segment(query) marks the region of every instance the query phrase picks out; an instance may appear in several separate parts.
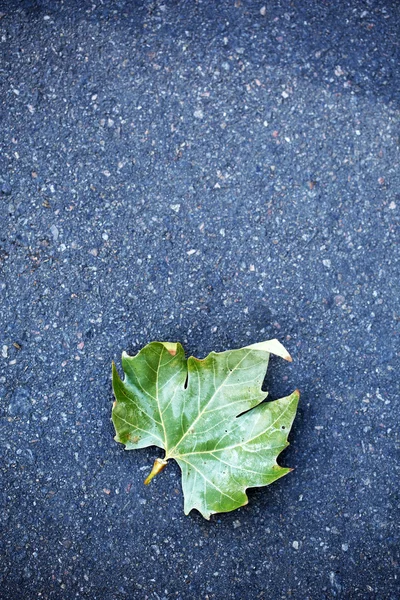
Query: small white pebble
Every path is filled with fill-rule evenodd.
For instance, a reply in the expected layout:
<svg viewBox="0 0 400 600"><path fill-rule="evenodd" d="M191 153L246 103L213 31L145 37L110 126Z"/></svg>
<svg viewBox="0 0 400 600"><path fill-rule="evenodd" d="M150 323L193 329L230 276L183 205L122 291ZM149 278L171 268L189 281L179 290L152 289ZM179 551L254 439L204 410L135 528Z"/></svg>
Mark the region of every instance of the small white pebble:
<svg viewBox="0 0 400 600"><path fill-rule="evenodd" d="M389 205L389 207L387 207L391 210L394 210L396 208L396 204L393 200Z"/></svg>
<svg viewBox="0 0 400 600"><path fill-rule="evenodd" d="M329 259L324 259L322 262L325 267L330 268L331 266L331 260Z"/></svg>
<svg viewBox="0 0 400 600"><path fill-rule="evenodd" d="M235 520L234 522L233 520L233 525L234 529L235 529L241 526L241 522L239 520Z"/></svg>
<svg viewBox="0 0 400 600"><path fill-rule="evenodd" d="M299 542L295 540L295 541L292 542L292 547L296 550L300 549L299 548Z"/></svg>
<svg viewBox="0 0 400 600"><path fill-rule="evenodd" d="M59 236L59 231L56 225L52 224L50 228L50 231L53 237L54 241L57 241Z"/></svg>
<svg viewBox="0 0 400 600"><path fill-rule="evenodd" d="M190 256L196 253L196 249L192 249L188 251L187 250L187 254Z"/></svg>
<svg viewBox="0 0 400 600"><path fill-rule="evenodd" d="M170 206L171 210L172 210L177 213L180 211L180 206L182 205L178 204L171 204Z"/></svg>
<svg viewBox="0 0 400 600"><path fill-rule="evenodd" d="M198 119L203 119L204 115L203 111L200 109L198 109L194 111L194 117Z"/></svg>
<svg viewBox="0 0 400 600"><path fill-rule="evenodd" d="M8 347L7 345L3 345L2 348L2 356L3 358L7 358L8 356Z"/></svg>
<svg viewBox="0 0 400 600"><path fill-rule="evenodd" d="M260 10L260 12L261 16L265 16L266 14L266 6L263 6Z"/></svg>
<svg viewBox="0 0 400 600"><path fill-rule="evenodd" d="M348 551L349 545L347 543L343 543L341 546L342 550L344 551Z"/></svg>

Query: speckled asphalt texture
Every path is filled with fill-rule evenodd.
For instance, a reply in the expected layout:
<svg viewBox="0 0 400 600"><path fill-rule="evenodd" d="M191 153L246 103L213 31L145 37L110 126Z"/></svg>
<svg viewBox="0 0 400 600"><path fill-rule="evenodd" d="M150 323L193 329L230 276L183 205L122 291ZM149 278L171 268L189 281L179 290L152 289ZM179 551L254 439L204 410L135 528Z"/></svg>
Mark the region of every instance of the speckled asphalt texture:
<svg viewBox="0 0 400 600"><path fill-rule="evenodd" d="M0 173L1 359L1 599L83 599L98 600L399 599L399 584L399 229L400 4L394 0L200 1L29 1L1 3L1 154ZM178 465L172 463L148 488L142 485L158 449L127 452L112 440L110 366L126 350L133 354L151 340L179 341L195 356L279 337L295 359L291 365L272 358L266 384L273 399L301 388L300 410L280 463L295 471L269 487L250 491L249 506L205 521L196 511L184 517Z"/></svg>

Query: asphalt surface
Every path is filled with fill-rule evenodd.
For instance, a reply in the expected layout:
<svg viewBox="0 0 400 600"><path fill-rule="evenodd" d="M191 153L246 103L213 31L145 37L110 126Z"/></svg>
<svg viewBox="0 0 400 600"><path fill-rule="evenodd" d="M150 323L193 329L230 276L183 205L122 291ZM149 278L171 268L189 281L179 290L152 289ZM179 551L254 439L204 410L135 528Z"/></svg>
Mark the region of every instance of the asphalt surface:
<svg viewBox="0 0 400 600"><path fill-rule="evenodd" d="M281 1L82 2L6 1L0 6L1 48L0 279L1 367L1 598L13 600L81 598L97 600L398 599L399 591L399 221L400 4L395 1ZM152 448L128 453L112 439L110 365L125 350L134 353L151 340L179 341L195 356L242 346L278 336L295 359L291 365L272 358L266 384L273 399L301 388L300 410L280 463L296 470L269 487L251 491L249 506L205 521L195 510L185 518L178 466L172 464L146 488L142 482L159 450Z"/></svg>

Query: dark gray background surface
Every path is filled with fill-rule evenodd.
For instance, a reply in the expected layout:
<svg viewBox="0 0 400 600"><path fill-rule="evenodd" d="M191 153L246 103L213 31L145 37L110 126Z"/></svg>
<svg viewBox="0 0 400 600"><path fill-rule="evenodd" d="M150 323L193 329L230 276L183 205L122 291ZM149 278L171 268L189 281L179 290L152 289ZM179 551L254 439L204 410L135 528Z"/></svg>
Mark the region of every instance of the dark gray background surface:
<svg viewBox="0 0 400 600"><path fill-rule="evenodd" d="M399 43L400 3L393 1L270 1L94 2L9 1L0 6L2 155L0 168L1 360L0 387L2 422L1 598L9 600L84 598L97 600L394 599L399 598L399 261ZM141 484L159 450L153 448L129 453L112 440L110 365L125 350L134 353L151 340L182 341L188 353L203 358L209 351L233 348L278 336L294 357L293 365L272 358L266 382L272 399L301 388L300 411L280 463L295 471L266 489L251 490L249 506L206 522L197 512L184 516L178 466L171 464L148 488Z"/></svg>

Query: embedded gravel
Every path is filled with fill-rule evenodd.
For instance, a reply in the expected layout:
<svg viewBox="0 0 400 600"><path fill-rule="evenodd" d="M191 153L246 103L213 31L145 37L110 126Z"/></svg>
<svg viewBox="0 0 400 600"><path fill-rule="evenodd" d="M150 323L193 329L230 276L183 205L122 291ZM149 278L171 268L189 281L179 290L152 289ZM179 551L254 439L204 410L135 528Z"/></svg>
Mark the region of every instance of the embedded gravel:
<svg viewBox="0 0 400 600"><path fill-rule="evenodd" d="M5 0L0 7L2 150L0 160L0 361L2 509L1 514L1 598L8 599L174 600L321 599L396 600L399 596L399 291L399 195L400 4L394 0L272 1L221 0L149 1ZM267 488L252 490L247 507L205 521L197 512L184 516L178 466L172 464L146 488L142 482L159 450L152 448L129 453L112 440L110 364L125 350L134 353L151 340L179 341L195 356L278 337L294 357L291 365L274 357L265 383L273 399L301 388L300 410L280 463L296 470Z"/></svg>

